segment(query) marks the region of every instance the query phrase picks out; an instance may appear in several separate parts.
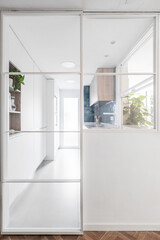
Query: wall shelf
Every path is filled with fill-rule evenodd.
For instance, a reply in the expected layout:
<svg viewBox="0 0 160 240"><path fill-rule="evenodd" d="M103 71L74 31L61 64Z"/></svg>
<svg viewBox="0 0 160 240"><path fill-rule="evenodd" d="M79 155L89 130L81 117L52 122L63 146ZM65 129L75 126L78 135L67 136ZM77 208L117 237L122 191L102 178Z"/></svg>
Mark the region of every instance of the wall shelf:
<svg viewBox="0 0 160 240"><path fill-rule="evenodd" d="M14 133L14 131L21 131L21 86L15 91L13 87L9 86L9 93L11 97L14 97L14 103L16 107L16 111L13 111L9 109L9 130L12 130L12 133L10 133L10 136L18 133ZM9 72L13 72L13 71L15 68L19 70L13 63L9 62ZM9 82L9 79L8 80Z"/></svg>
<svg viewBox="0 0 160 240"><path fill-rule="evenodd" d="M21 114L21 112L19 111L9 111L10 114Z"/></svg>

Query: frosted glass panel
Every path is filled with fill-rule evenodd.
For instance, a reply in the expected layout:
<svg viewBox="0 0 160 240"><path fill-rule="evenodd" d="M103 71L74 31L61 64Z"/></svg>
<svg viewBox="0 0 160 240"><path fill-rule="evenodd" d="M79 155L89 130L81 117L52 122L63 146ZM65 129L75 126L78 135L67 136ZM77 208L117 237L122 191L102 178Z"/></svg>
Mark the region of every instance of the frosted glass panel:
<svg viewBox="0 0 160 240"><path fill-rule="evenodd" d="M23 230L27 232L33 232L37 230L41 232L47 229L49 231L65 232L70 231L80 231L80 184L78 183L13 183L5 183L4 186L4 196L3 200L4 204L4 216L3 231L14 231L18 232Z"/></svg>
<svg viewBox="0 0 160 240"><path fill-rule="evenodd" d="M4 164L4 176L5 180L27 179L31 179L36 181L38 179L80 179L80 150L78 144L80 141L80 133L76 132L62 133L38 133L34 132L32 133L18 133L7 137L7 158ZM61 144L61 142L65 143L65 146Z"/></svg>

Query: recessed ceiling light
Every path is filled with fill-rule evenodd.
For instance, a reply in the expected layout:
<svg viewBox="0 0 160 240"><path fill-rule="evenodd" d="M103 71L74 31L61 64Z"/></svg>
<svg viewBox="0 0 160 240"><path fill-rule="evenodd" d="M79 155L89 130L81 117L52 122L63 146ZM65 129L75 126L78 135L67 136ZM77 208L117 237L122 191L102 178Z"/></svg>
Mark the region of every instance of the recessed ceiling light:
<svg viewBox="0 0 160 240"><path fill-rule="evenodd" d="M105 54L104 57L106 57L106 58L110 56L107 54Z"/></svg>
<svg viewBox="0 0 160 240"><path fill-rule="evenodd" d="M75 81L73 80L66 80L67 83L75 83Z"/></svg>
<svg viewBox="0 0 160 240"><path fill-rule="evenodd" d="M63 62L61 65L66 68L74 68L75 67L75 63L71 62Z"/></svg>
<svg viewBox="0 0 160 240"><path fill-rule="evenodd" d="M113 45L117 42L114 40L113 40L109 43L112 45Z"/></svg>

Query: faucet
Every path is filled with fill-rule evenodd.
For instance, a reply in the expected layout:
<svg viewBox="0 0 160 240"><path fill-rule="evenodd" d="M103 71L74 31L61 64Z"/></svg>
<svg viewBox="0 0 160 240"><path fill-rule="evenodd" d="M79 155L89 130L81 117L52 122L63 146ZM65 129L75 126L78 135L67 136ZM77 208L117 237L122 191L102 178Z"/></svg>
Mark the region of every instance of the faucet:
<svg viewBox="0 0 160 240"><path fill-rule="evenodd" d="M96 115L94 116L96 124L96 125L100 125L101 123L101 116L100 115Z"/></svg>

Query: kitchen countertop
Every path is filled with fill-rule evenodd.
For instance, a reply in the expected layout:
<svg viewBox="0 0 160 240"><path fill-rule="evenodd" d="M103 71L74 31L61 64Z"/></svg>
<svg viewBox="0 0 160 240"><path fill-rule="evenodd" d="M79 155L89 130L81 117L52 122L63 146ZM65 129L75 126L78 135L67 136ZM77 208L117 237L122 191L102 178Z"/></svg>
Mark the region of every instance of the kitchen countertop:
<svg viewBox="0 0 160 240"><path fill-rule="evenodd" d="M97 124L94 122L85 122L84 125L84 129L94 129L92 128L97 129L110 129L117 128L116 125L107 123L103 123Z"/></svg>
<svg viewBox="0 0 160 240"><path fill-rule="evenodd" d="M119 131L122 132L122 131L125 132L127 131L132 132L156 132L156 129L148 128L144 127L140 127L128 125L119 127L113 124L106 123L102 123L98 125L94 122L85 122L83 126L83 129L88 131L89 130L102 130L100 131L107 130L113 130L115 132Z"/></svg>

